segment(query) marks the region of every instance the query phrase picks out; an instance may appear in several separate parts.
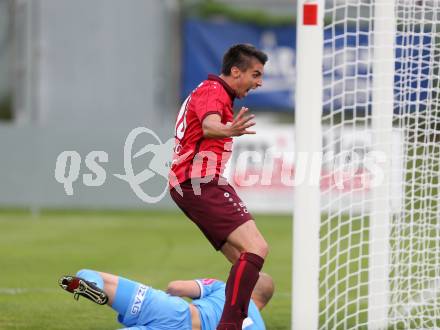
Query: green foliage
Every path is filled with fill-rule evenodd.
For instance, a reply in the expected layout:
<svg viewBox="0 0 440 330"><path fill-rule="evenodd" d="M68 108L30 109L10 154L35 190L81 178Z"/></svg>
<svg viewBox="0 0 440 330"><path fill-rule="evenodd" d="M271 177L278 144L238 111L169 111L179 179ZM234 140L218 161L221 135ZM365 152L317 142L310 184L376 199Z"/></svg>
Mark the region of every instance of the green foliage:
<svg viewBox="0 0 440 330"><path fill-rule="evenodd" d="M293 25L295 22L295 18L290 15L278 15L270 14L263 10L259 9L241 9L219 2L212 0L208 0L204 1L198 1L197 3L193 4L184 3L184 12L186 16L194 15L206 19L216 18L220 17L237 22L255 24L261 26L272 26Z"/></svg>
<svg viewBox="0 0 440 330"><path fill-rule="evenodd" d="M0 100L0 121L9 121L13 119L12 102L12 97L9 95L1 99Z"/></svg>

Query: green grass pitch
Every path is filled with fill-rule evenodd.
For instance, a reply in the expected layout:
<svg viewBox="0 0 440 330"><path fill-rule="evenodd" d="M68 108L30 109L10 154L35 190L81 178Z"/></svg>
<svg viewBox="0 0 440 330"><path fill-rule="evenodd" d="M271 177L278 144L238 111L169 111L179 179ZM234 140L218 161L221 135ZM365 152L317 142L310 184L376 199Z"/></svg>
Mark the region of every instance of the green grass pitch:
<svg viewBox="0 0 440 330"><path fill-rule="evenodd" d="M47 330L77 329L85 330L116 329L121 327L115 319L115 314L110 308L96 305L85 299L78 301L58 287L57 280L61 275L74 273L81 268L89 268L117 274L163 289L169 281L176 279L190 279L202 277L213 277L226 280L230 266L222 255L214 250L195 226L180 213L176 212L143 211L129 212L116 211L92 212L73 211L45 212L38 216L33 216L26 212L2 210L0 214L0 330L17 329ZM270 254L263 269L274 277L276 284L276 295L263 313L268 330L290 329L292 216L282 216L256 215L257 223L270 245Z"/></svg>

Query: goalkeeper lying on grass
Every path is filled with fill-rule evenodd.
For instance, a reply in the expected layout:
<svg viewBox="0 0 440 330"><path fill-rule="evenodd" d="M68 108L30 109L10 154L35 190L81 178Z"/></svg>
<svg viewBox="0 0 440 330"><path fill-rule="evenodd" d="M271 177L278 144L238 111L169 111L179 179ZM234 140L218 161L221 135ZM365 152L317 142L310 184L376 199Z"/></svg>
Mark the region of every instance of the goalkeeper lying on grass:
<svg viewBox="0 0 440 330"><path fill-rule="evenodd" d="M130 329L147 330L164 330L168 329L191 330L214 330L220 319L225 299L225 283L214 279L201 279L185 281L176 281L170 282L166 292L117 276L91 270L81 270L74 276L64 276L60 278L59 285L65 290L74 294L75 300L81 296L85 297L100 305L107 304L118 313L118 321ZM271 298L274 290L272 278L264 273L260 273L259 279L254 289L248 311L248 317L243 324L243 329L250 330L257 330L266 329L259 311L264 308ZM193 299L191 304L179 297L187 297Z"/></svg>

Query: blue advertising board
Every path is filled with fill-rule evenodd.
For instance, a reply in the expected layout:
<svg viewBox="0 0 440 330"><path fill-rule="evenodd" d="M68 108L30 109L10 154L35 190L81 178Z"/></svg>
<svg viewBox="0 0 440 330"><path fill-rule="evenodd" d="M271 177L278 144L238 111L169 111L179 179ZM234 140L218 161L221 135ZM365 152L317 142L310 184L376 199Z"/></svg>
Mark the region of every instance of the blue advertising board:
<svg viewBox="0 0 440 330"><path fill-rule="evenodd" d="M264 27L227 21L206 21L199 19L187 19L184 26L182 66L183 70L181 96L183 100L201 81L206 79L208 73L220 74L222 56L230 46L237 43L251 43L268 54L269 60L265 67L263 87L253 91L243 100L236 100L235 107L244 105L254 109L268 109L272 111L293 111L294 106L296 47L296 30L294 25L278 27ZM331 26L324 30L323 84L323 108L325 112L340 110L349 111L360 109L367 111L371 110L372 78L372 48L370 43L374 34L365 26L352 25L344 28ZM403 107L396 107L396 111L424 110L423 102L428 98L429 73L429 62L432 57L431 37L421 34L404 35L398 32L396 39L395 50L395 98Z"/></svg>
<svg viewBox="0 0 440 330"><path fill-rule="evenodd" d="M267 28L252 25L229 22L219 22L190 19L185 22L184 30L182 91L181 95L183 100L201 81L206 79L208 73L220 74L221 63L224 52L233 44L242 43L251 43L268 54L270 60L265 67L265 73L263 87L253 91L242 101L237 100L234 106L239 107L243 105L254 108L269 108L273 110L292 110L294 102L293 98L295 74L295 55L294 46L296 42L296 34L294 26Z"/></svg>

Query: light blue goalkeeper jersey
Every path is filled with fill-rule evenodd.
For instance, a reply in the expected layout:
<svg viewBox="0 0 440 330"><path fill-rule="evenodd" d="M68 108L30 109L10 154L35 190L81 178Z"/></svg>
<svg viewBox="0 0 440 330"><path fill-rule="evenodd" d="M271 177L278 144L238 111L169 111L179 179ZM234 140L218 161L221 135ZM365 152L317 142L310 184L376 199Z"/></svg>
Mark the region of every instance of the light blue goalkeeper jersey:
<svg viewBox="0 0 440 330"><path fill-rule="evenodd" d="M118 315L118 321L128 327L121 330L190 330L192 329L191 320L191 315L188 302L179 297L172 296L160 290L156 290L150 287L125 279L120 279L118 284L124 286L124 294L128 295L129 299L129 304L124 315ZM225 300L225 283L214 279L201 279L196 281L201 289L201 297L192 301L198 310L201 322L202 330L215 330L220 320ZM243 323L243 329L248 330L265 330L265 326L258 309L255 304L251 301L249 306L248 317Z"/></svg>
<svg viewBox="0 0 440 330"><path fill-rule="evenodd" d="M192 304L198 308L202 326L202 330L215 330L220 320L222 314L225 301L225 283L214 279L200 279L196 281L201 289L201 295L199 299L193 300ZM264 322L257 307L251 299L248 312L248 318L244 320L242 329L249 330L266 330Z"/></svg>
<svg viewBox="0 0 440 330"><path fill-rule="evenodd" d="M151 288L135 282L131 282L137 284L132 291L130 288L131 301L124 315L118 314L118 321L131 330L173 330L177 329L182 330L192 330L191 316L188 303L179 297L171 296L162 291Z"/></svg>

